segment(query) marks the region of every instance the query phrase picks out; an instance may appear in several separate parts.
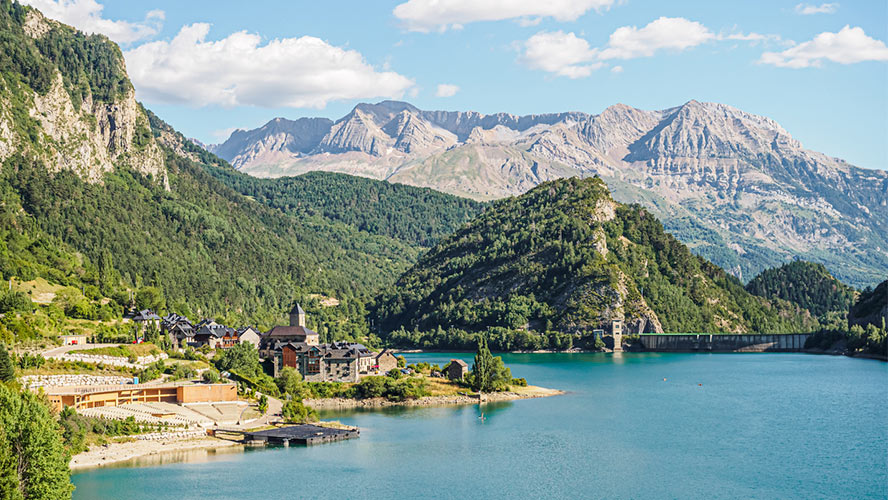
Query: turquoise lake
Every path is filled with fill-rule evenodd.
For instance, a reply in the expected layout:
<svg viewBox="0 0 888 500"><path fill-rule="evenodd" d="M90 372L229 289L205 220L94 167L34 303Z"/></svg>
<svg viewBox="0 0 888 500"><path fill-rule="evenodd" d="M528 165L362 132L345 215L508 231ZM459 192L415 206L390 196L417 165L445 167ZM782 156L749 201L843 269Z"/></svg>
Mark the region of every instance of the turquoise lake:
<svg viewBox="0 0 888 500"><path fill-rule="evenodd" d="M193 461L85 471L74 475L75 499L278 499L301 498L689 498L712 499L745 498L779 499L888 498L888 363L835 356L795 354L750 354L597 353L591 354L503 354L515 377L526 377L531 384L565 390L562 396L485 405L326 413L321 416L361 427L360 439L312 447L272 448L223 453ZM471 355L428 353L407 355L409 362L427 361L442 364L456 356L471 363Z"/></svg>

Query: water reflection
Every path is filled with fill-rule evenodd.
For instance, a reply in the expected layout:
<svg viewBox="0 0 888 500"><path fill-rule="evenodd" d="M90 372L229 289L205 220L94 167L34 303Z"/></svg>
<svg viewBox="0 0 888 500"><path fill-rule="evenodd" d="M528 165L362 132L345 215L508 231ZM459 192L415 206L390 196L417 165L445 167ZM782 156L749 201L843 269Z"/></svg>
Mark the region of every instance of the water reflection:
<svg viewBox="0 0 888 500"><path fill-rule="evenodd" d="M186 450L164 451L100 467L104 469L155 466L186 462L191 463L202 463L216 461L242 454L246 451L250 451L253 448L240 445L233 445L220 448L196 449Z"/></svg>

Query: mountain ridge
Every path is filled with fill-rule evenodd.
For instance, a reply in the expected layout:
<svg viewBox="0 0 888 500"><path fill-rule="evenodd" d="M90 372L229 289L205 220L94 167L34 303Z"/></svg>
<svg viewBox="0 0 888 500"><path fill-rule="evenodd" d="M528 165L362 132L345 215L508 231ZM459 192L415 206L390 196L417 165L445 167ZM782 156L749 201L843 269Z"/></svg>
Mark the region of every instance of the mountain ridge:
<svg viewBox="0 0 888 500"><path fill-rule="evenodd" d="M541 183L563 177L600 175L620 202L645 204L682 241L740 278L750 278L762 270L798 258L823 263L840 279L860 287L880 281L888 270L888 171L862 169L819 152L807 150L773 119L748 113L728 105L691 100L679 106L651 112L616 103L596 115L576 111L522 116L500 113L486 115L471 111L423 111L406 102L362 103L330 126L330 130L308 151L241 143L234 139L210 148L245 173L261 177L292 175L318 170L345 173L440 190L485 201L520 194Z"/></svg>

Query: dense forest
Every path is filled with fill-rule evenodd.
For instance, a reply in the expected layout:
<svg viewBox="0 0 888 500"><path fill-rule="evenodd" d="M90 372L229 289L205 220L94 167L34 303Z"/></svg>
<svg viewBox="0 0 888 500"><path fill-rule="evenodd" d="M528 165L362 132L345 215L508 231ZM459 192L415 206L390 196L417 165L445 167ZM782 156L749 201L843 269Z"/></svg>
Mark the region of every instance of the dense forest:
<svg viewBox="0 0 888 500"><path fill-rule="evenodd" d="M660 222L642 207L614 203L602 179L573 179L545 183L524 195L497 202L467 226L434 247L390 289L381 294L374 311L383 333L425 343L440 324L468 333L500 329L519 331L579 333L605 326L611 318L625 318L632 332L655 330L658 322L665 332L775 332L808 331L817 325L806 311L781 299L769 300L749 294L737 279L693 253L664 230Z"/></svg>
<svg viewBox="0 0 888 500"><path fill-rule="evenodd" d="M776 268L768 269L762 272L747 284L746 288L750 293L767 298L780 298L794 303L809 310L813 315L820 317L830 312L847 312L855 298L855 290L832 276L823 264L801 261L793 261Z"/></svg>

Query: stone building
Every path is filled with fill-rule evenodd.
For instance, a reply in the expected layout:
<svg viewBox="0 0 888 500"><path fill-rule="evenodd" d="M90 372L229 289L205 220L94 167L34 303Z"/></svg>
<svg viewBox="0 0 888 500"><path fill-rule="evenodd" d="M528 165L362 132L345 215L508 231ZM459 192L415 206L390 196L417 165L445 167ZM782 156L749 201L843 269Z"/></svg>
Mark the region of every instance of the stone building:
<svg viewBox="0 0 888 500"><path fill-rule="evenodd" d="M448 379L453 380L460 380L464 378L468 373L468 367L467 363L461 360L457 359L452 359L446 369L445 373Z"/></svg>

